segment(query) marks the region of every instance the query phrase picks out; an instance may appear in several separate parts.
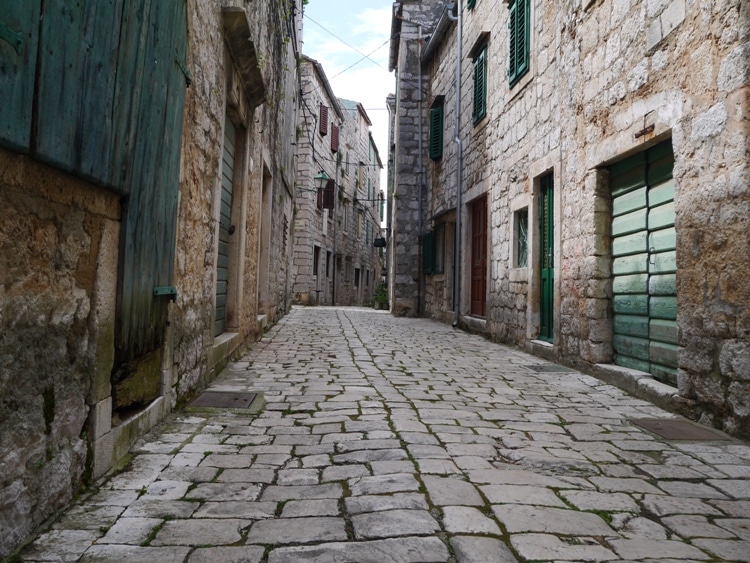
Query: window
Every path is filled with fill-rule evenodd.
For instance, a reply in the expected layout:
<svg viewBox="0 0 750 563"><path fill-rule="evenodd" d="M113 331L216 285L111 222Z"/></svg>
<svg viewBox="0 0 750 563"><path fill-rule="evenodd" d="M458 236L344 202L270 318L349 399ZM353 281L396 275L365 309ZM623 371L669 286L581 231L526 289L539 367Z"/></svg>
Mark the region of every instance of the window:
<svg viewBox="0 0 750 563"><path fill-rule="evenodd" d="M513 0L509 6L510 11L509 24L509 65L508 74L510 85L513 86L529 69L529 46L530 24L530 0Z"/></svg>
<svg viewBox="0 0 750 563"><path fill-rule="evenodd" d="M326 270L326 278L330 277L330 270L331 256L331 252L327 250L326 255L326 262L325 266Z"/></svg>
<svg viewBox="0 0 750 563"><path fill-rule="evenodd" d="M485 44L478 51L474 59L474 78L473 101L473 111L472 113L473 123L476 124L486 116L487 84L487 45Z"/></svg>
<svg viewBox="0 0 750 563"><path fill-rule="evenodd" d="M475 8L476 0L467 0L466 6L468 10L473 10L474 6Z"/></svg>
<svg viewBox="0 0 750 563"><path fill-rule="evenodd" d="M360 268L355 268L354 272L355 272L354 283L354 287L358 289L360 282L360 272L361 272Z"/></svg>
<svg viewBox="0 0 750 563"><path fill-rule="evenodd" d="M429 158L435 161L440 160L443 155L443 141L444 119L444 106L441 105L430 109L429 126Z"/></svg>
<svg viewBox="0 0 750 563"><path fill-rule="evenodd" d="M514 267L521 268L527 267L528 259L528 209L525 208L515 212L515 252Z"/></svg>
<svg viewBox="0 0 750 563"><path fill-rule="evenodd" d="M444 232L445 234L444 223L436 226L433 230L426 232L422 237L422 270L425 275L444 274Z"/></svg>
<svg viewBox="0 0 750 563"><path fill-rule="evenodd" d="M320 252L321 248L318 246L314 246L314 251L313 270L313 274L314 276L318 276L319 272L319 260Z"/></svg>

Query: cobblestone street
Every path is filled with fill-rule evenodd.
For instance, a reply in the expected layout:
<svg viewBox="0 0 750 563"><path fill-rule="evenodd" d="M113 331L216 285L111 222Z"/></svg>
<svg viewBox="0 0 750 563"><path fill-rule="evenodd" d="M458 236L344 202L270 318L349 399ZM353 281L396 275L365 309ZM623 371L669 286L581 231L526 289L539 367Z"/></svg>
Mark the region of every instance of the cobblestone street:
<svg viewBox="0 0 750 563"><path fill-rule="evenodd" d="M209 388L213 392L258 392L266 402L258 414L190 409L177 413L138 446L127 469L98 483L20 555L23 561L234 562L327 562L684 561L750 561L750 446L737 440L666 440L632 422L637 419L671 419L675 416L591 377L429 320L395 318L384 312L347 308L295 308L241 359L227 367Z"/></svg>

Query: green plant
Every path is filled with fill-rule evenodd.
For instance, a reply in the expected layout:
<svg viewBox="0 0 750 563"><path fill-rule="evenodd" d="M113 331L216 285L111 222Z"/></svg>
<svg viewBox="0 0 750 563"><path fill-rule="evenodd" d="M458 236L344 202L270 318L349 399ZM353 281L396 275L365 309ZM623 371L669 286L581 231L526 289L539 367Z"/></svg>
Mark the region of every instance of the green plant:
<svg viewBox="0 0 750 563"><path fill-rule="evenodd" d="M388 309L388 298L387 287L385 283L380 283L376 288L373 294L372 298L373 306L377 309Z"/></svg>

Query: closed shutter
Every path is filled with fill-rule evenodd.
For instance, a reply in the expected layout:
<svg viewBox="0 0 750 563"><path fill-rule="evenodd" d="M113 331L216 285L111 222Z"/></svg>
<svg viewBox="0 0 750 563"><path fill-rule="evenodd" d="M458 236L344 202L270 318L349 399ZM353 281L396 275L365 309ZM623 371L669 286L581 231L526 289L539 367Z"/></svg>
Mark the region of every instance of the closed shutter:
<svg viewBox="0 0 750 563"><path fill-rule="evenodd" d="M487 54L487 47L485 46L478 53L474 61L474 80L473 103L473 120L475 124L482 119L486 114L486 98L487 64L486 58Z"/></svg>
<svg viewBox="0 0 750 563"><path fill-rule="evenodd" d="M647 372L664 381L676 384L677 354L676 237L675 226L673 164L674 160L670 141L611 166L610 174L613 203L612 234L614 313L614 347L616 364Z"/></svg>
<svg viewBox="0 0 750 563"><path fill-rule="evenodd" d="M442 158L443 154L443 134L444 112L444 106L440 106L430 109L430 125L429 154L429 158L433 160L438 160Z"/></svg>
<svg viewBox="0 0 750 563"><path fill-rule="evenodd" d="M215 337L221 334L225 331L228 286L228 275L232 201L233 197L233 182L236 130L227 116L225 122L224 143L222 163L221 192L219 227L219 242L217 262L216 299L214 330Z"/></svg>
<svg viewBox="0 0 750 563"><path fill-rule="evenodd" d="M333 153L337 153L339 149L339 127L333 123L331 126L331 150Z"/></svg>
<svg viewBox="0 0 750 563"><path fill-rule="evenodd" d="M335 203L335 182L333 179L329 179L326 186L323 191L323 208L333 210Z"/></svg>
<svg viewBox="0 0 750 563"><path fill-rule="evenodd" d="M426 275L432 275L435 271L435 252L434 231L425 232L422 237L422 272Z"/></svg>
<svg viewBox="0 0 750 563"><path fill-rule="evenodd" d="M509 23L509 66L508 75L511 86L517 82L529 69L529 46L530 24L530 7L529 0L517 0L510 6Z"/></svg>
<svg viewBox="0 0 750 563"><path fill-rule="evenodd" d="M321 103L319 111L319 134L322 136L326 136L328 131L328 107Z"/></svg>
<svg viewBox="0 0 750 563"><path fill-rule="evenodd" d="M472 10L475 6L476 2L476 0L467 0L467 2L466 6L468 10Z"/></svg>

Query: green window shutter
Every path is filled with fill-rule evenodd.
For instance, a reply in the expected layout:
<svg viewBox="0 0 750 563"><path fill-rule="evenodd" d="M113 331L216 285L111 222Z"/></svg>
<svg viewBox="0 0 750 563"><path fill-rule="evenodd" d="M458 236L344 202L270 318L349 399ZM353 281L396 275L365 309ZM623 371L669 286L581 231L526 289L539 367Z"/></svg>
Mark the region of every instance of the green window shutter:
<svg viewBox="0 0 750 563"><path fill-rule="evenodd" d="M422 272L426 275L432 275L435 270L435 250L434 231L428 231L422 235Z"/></svg>
<svg viewBox="0 0 750 563"><path fill-rule="evenodd" d="M433 160L438 160L442 158L443 154L443 140L444 106L433 107L430 111L429 152L429 158Z"/></svg>
<svg viewBox="0 0 750 563"><path fill-rule="evenodd" d="M472 10L475 6L476 2L476 0L467 0L467 2L466 6L468 10Z"/></svg>
<svg viewBox="0 0 750 563"><path fill-rule="evenodd" d="M473 111L472 115L474 124L481 120L486 114L486 109L487 55L487 48L485 45L479 52L474 60L474 79L473 102Z"/></svg>
<svg viewBox="0 0 750 563"><path fill-rule="evenodd" d="M530 24L530 5L529 0L517 0L510 5L509 22L509 64L508 75L511 86L515 84L529 69L529 46Z"/></svg>

